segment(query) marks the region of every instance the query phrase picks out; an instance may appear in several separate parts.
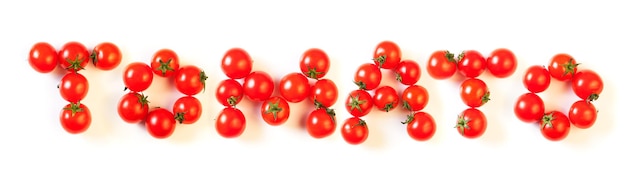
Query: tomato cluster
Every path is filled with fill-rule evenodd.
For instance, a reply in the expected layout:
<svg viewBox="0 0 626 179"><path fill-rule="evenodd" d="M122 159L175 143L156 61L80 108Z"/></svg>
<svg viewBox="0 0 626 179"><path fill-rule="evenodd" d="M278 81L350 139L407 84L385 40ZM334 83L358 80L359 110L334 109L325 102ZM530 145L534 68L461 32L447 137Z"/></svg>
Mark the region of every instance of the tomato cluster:
<svg viewBox="0 0 626 179"><path fill-rule="evenodd" d="M522 121L528 123L538 123L542 134L545 138L551 141L558 141L562 140L568 136L570 129L570 124L582 129L590 128L595 122L597 117L597 110L592 102L597 100L603 89L603 82L600 76L595 72L588 69L578 70L580 64L569 54L561 53L553 56L547 68L543 66L537 65L530 66L526 71L523 80L523 84L529 92L519 96L514 107L514 111L517 117ZM565 82L571 82L572 90L580 99L570 106L568 115L558 110L546 110L544 102L537 94L543 92L549 88L552 79Z"/></svg>
<svg viewBox="0 0 626 179"><path fill-rule="evenodd" d="M234 138L240 136L246 128L246 119L244 115L236 106L246 95L249 99L257 101L268 99L272 93L274 88L274 84L272 79L267 73L260 71L252 72L252 60L248 53L243 48L230 48L224 55L221 61L221 68L223 72L228 78L220 82L215 93L217 101L225 106L218 115L215 126L219 135L226 138ZM243 85L237 80L244 79Z"/></svg>

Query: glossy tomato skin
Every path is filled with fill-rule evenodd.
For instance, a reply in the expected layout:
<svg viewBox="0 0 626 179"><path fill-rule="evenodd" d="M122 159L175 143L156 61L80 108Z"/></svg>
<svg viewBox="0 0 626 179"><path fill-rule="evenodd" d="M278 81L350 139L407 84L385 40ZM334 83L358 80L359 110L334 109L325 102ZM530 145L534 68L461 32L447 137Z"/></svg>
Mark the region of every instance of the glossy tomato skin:
<svg viewBox="0 0 626 179"><path fill-rule="evenodd" d="M594 105L590 102L584 100L580 100L574 103L573 103L571 107L570 108L568 117L572 125L578 128L585 129L590 128L595 123L597 116L597 112L598 112Z"/></svg>
<svg viewBox="0 0 626 179"><path fill-rule="evenodd" d="M117 110L118 114L125 122L130 123L139 123L145 119L149 111L149 102L147 99L147 97L140 93L134 92L130 92L121 97L119 102Z"/></svg>
<svg viewBox="0 0 626 179"><path fill-rule="evenodd" d="M286 75L280 80L279 85L279 93L286 101L294 103L300 102L306 99L310 96L311 86L309 82L308 78L301 73L290 73Z"/></svg>
<svg viewBox="0 0 626 179"><path fill-rule="evenodd" d="M373 56L375 64L381 68L386 69L394 69L397 67L401 60L402 54L401 56L401 51L399 47L395 42L389 41L381 41L376 47L374 51L374 55Z"/></svg>
<svg viewBox="0 0 626 179"><path fill-rule="evenodd" d="M463 136L467 138L472 139L477 138L483 135L486 129L487 125L487 121L485 115L479 110L475 108L468 108L462 112L457 121L457 125L456 127L458 132Z"/></svg>
<svg viewBox="0 0 626 179"><path fill-rule="evenodd" d="M172 135L175 129L176 125L176 121L173 113L168 110L164 108L156 108L149 112L146 118L145 125L148 132L151 136L158 139L162 139L167 138Z"/></svg>
<svg viewBox="0 0 626 179"><path fill-rule="evenodd" d="M208 78L203 70L198 67L194 65L188 65L181 67L175 75L174 82L177 90L183 94L188 95L195 95L205 90L205 82Z"/></svg>
<svg viewBox="0 0 626 179"><path fill-rule="evenodd" d="M469 78L471 79L467 79L461 83L460 91L460 95L462 100L467 106L472 107L479 107L487 103L490 99L489 97L490 93L488 88L485 82L479 79L475 78Z"/></svg>
<svg viewBox="0 0 626 179"><path fill-rule="evenodd" d="M182 118L174 118L180 121L181 119L183 124L192 124L199 120L202 114L202 105L201 103L196 97L192 96L184 96L177 99L174 104L173 107L172 111L175 116L176 117L182 116Z"/></svg>
<svg viewBox="0 0 626 179"><path fill-rule="evenodd" d="M419 64L413 60L404 59L406 60L402 60L394 70L394 72L396 76L396 80L405 85L412 85L416 83L417 83L421 76L421 72Z"/></svg>
<svg viewBox="0 0 626 179"><path fill-rule="evenodd" d="M311 100L320 104L324 107L330 107L335 104L338 98L338 89L334 82L332 80L328 79L320 79L315 82L315 84L311 87L311 91L310 98Z"/></svg>
<svg viewBox="0 0 626 179"><path fill-rule="evenodd" d="M89 89L89 85L88 81L82 74L78 73L66 73L62 78L59 87L60 94L62 98L69 102L74 103L78 102L84 99L87 94Z"/></svg>
<svg viewBox="0 0 626 179"><path fill-rule="evenodd" d="M300 69L302 73L307 77L313 79L319 79L324 77L328 73L330 66L330 61L328 55L322 50L318 48L311 48L304 52L301 58L300 63Z"/></svg>
<svg viewBox="0 0 626 179"><path fill-rule="evenodd" d="M440 80L447 79L453 76L457 71L457 62L453 54L446 50L439 50L432 53L428 61L426 68L429 75L435 79Z"/></svg>
<svg viewBox="0 0 626 179"><path fill-rule="evenodd" d="M318 108L311 112L307 117L305 123L305 127L310 136L318 139L327 137L334 133L336 127L335 114L333 110L331 109Z"/></svg>
<svg viewBox="0 0 626 179"><path fill-rule="evenodd" d="M584 100L594 101L594 100L598 99L599 95L603 89L603 82L600 76L595 72L591 70L586 69L582 70L575 74L572 80L572 88L575 94L580 98Z"/></svg>
<svg viewBox="0 0 626 179"><path fill-rule="evenodd" d="M244 131L246 127L246 120L244 115L239 109L230 107L225 107L219 114L217 118L215 126L217 131L219 135L225 138L235 138L241 135Z"/></svg>
<svg viewBox="0 0 626 179"><path fill-rule="evenodd" d="M524 85L530 92L535 93L539 93L545 91L549 86L551 81L551 77L549 72L548 71L545 67L539 65L535 65L528 68L524 76L523 83Z"/></svg>
<svg viewBox="0 0 626 179"><path fill-rule="evenodd" d="M560 81L564 81L571 80L574 75L577 71L577 66L579 65L573 57L568 54L562 53L553 56L548 67L548 70L551 76L556 79Z"/></svg>
<svg viewBox="0 0 626 179"><path fill-rule="evenodd" d="M545 106L543 101L537 94L530 92L520 95L515 103L514 110L515 115L516 114L517 118L524 122L529 123L535 123L540 121L544 114L545 110Z"/></svg>
<svg viewBox="0 0 626 179"><path fill-rule="evenodd" d="M54 47L50 44L46 42L38 42L33 45L29 53L29 63L32 68L36 71L40 73L49 73L53 71L59 64L57 53Z"/></svg>
<svg viewBox="0 0 626 179"><path fill-rule="evenodd" d="M65 106L61 112L60 116L60 120L61 124L65 131L71 134L77 134L85 132L90 126L91 122L91 114L89 108L83 104L79 103L70 103Z"/></svg>
<svg viewBox="0 0 626 179"><path fill-rule="evenodd" d="M118 46L110 42L104 42L95 46L91 53L90 58L94 66L98 69L107 71L116 68L121 62L122 58L122 54Z"/></svg>
<svg viewBox="0 0 626 179"><path fill-rule="evenodd" d="M286 122L289 117L290 113L290 109L289 105L285 99L281 97L277 96L275 96L263 102L261 106L261 115L264 121L268 124L272 126L276 126L281 125Z"/></svg>
<svg viewBox="0 0 626 179"><path fill-rule="evenodd" d="M561 112L557 111L548 111L544 116L541 121L541 132L543 136L547 139L551 141L558 141L562 140L568 136L570 129L570 122L566 115Z"/></svg>
<svg viewBox="0 0 626 179"><path fill-rule="evenodd" d="M399 102L400 101L399 96L396 90L390 86L384 86L380 87L374 92L373 99L374 104L377 108L378 109L382 111L388 112L394 109L398 106Z"/></svg>
<svg viewBox="0 0 626 179"><path fill-rule="evenodd" d="M485 70L487 65L487 63L484 57L484 56L477 51L473 50L468 50L463 52L460 56L462 56L463 57L457 62L458 70L460 73L466 77L471 78L475 78L482 74Z"/></svg>
<svg viewBox="0 0 626 179"><path fill-rule="evenodd" d="M61 68L68 70L70 72L76 72L84 69L87 65L89 61L89 53L86 47L81 43L75 41L71 41L63 45L58 52L58 57L59 63Z"/></svg>
<svg viewBox="0 0 626 179"><path fill-rule="evenodd" d="M352 116L357 117L361 117L367 115L371 110L373 106L373 99L371 95L366 91L364 90L358 89L350 92L350 93L346 100L345 105L345 106L347 110Z"/></svg>
<svg viewBox="0 0 626 179"><path fill-rule="evenodd" d="M369 132L368 127L365 121L357 117L351 117L346 120L345 120L343 126L342 124L341 132L343 139L349 144L353 145L357 145L363 143L368 138Z"/></svg>
<svg viewBox="0 0 626 179"><path fill-rule="evenodd" d="M486 61L486 67L492 75L498 78L505 78L510 76L516 71L517 65L517 60L513 52L508 49L504 48L498 48L492 52L489 56Z"/></svg>
<svg viewBox="0 0 626 179"><path fill-rule="evenodd" d="M406 129L409 136L413 139L417 141L426 141L432 138L436 131L436 123L431 115L425 112L416 112L416 113L409 115L408 121L402 122L408 125Z"/></svg>
<svg viewBox="0 0 626 179"><path fill-rule="evenodd" d="M372 90L376 88L380 85L382 78L382 74L380 68L374 64L370 63L366 63L361 65L360 65L357 70L354 77L354 83L361 89L368 90Z"/></svg>
<svg viewBox="0 0 626 179"><path fill-rule="evenodd" d="M239 82L234 79L226 79L221 81L218 85L215 95L217 100L224 106L235 106L243 99L244 95L244 90L242 86Z"/></svg>
<svg viewBox="0 0 626 179"><path fill-rule="evenodd" d="M151 68L154 73L155 74L162 77L170 77L175 75L179 69L180 65L178 56L173 50L169 49L159 49L153 56L150 65Z"/></svg>
<svg viewBox="0 0 626 179"><path fill-rule="evenodd" d="M141 92L147 89L151 84L153 80L153 73L150 67L146 63L140 62L132 62L126 66L123 76L123 81L127 88L132 91L137 92Z"/></svg>
<svg viewBox="0 0 626 179"><path fill-rule="evenodd" d="M272 94L274 90L274 81L268 73L261 71L256 71L249 74L245 79L243 85L244 93L250 100L260 102L269 99Z"/></svg>
<svg viewBox="0 0 626 179"><path fill-rule="evenodd" d="M427 90L423 87L419 85L411 85L403 90L402 95L402 99L401 99L403 107L403 108L409 111L419 111L425 108L425 107L428 103L429 99L429 95Z"/></svg>
<svg viewBox="0 0 626 179"><path fill-rule="evenodd" d="M244 78L250 74L252 70L253 61L248 53L244 49L240 48L230 48L224 55L221 61L221 68L224 73L228 78L235 79L240 79Z"/></svg>

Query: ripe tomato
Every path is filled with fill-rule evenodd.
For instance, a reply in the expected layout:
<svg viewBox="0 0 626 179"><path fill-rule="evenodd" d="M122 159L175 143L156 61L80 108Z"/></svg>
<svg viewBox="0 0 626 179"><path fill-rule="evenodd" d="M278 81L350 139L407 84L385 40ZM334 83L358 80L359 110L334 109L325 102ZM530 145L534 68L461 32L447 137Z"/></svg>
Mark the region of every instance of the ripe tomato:
<svg viewBox="0 0 626 179"><path fill-rule="evenodd" d="M135 92L141 92L147 89L151 84L153 80L153 73L150 67L146 64L142 62L132 62L126 66L123 77L123 80L126 87L128 89Z"/></svg>
<svg viewBox="0 0 626 179"><path fill-rule="evenodd" d="M427 104L429 99L429 95L426 89L423 87L419 85L411 85L403 90L402 96L402 100L403 108L408 110L409 111L419 111L423 109Z"/></svg>
<svg viewBox="0 0 626 179"><path fill-rule="evenodd" d="M174 75L179 69L179 59L177 55L173 50L169 49L161 49L156 52L152 58L150 66L155 74L162 77L169 77Z"/></svg>
<svg viewBox="0 0 626 179"><path fill-rule="evenodd" d="M485 115L479 110L475 108L468 108L461 113L458 118L457 122L456 127L459 133L463 136L470 139L475 138L482 136L486 129L487 123Z"/></svg>
<svg viewBox="0 0 626 179"><path fill-rule="evenodd" d="M241 79L247 76L251 73L253 61L249 55L244 49L240 48L230 48L224 55L221 62L221 68L224 73L228 78L235 79Z"/></svg>
<svg viewBox="0 0 626 179"><path fill-rule="evenodd" d="M174 131L176 126L176 122L174 114L168 110L164 108L156 108L149 112L146 118L145 126L149 134L155 138L159 139L163 139L168 137L172 135Z"/></svg>
<svg viewBox="0 0 626 179"><path fill-rule="evenodd" d="M316 106L318 104L322 106L327 108L330 107L336 103L338 96L338 91L337 87L333 81L329 79L319 79L311 88L311 90L310 99L315 102Z"/></svg>
<svg viewBox="0 0 626 179"><path fill-rule="evenodd" d="M427 113L423 112L418 112L407 116L407 120L401 123L403 124L407 124L407 132L409 136L415 140L420 141L424 141L429 140L433 136L436 131L436 124L432 116Z"/></svg>
<svg viewBox="0 0 626 179"><path fill-rule="evenodd" d="M561 112L557 111L550 111L544 115L541 121L541 132L544 137L549 140L554 141L559 141L567 137L570 130L570 122L565 114Z"/></svg>
<svg viewBox="0 0 626 179"><path fill-rule="evenodd" d="M91 123L91 114L89 108L83 104L79 103L75 103L71 103L66 105L61 112L60 116L60 120L61 124L65 131L71 134L78 134L83 132L87 130Z"/></svg>
<svg viewBox="0 0 626 179"><path fill-rule="evenodd" d="M459 72L466 77L470 78L474 78L477 77L485 71L487 64L487 63L484 57L478 51L472 50L468 50L463 52L463 53L459 55L459 59L460 59L457 63Z"/></svg>
<svg viewBox="0 0 626 179"><path fill-rule="evenodd" d="M346 98L345 106L348 112L355 117L361 117L367 115L371 110L373 106L373 98L367 91L359 89L357 90L353 90L349 95L347 99Z"/></svg>
<svg viewBox="0 0 626 179"><path fill-rule="evenodd" d="M110 70L115 68L120 64L122 59L122 55L120 49L114 44L110 42L104 42L95 46L90 56L90 58L95 67L102 70Z"/></svg>
<svg viewBox="0 0 626 179"><path fill-rule="evenodd" d="M196 97L192 96L185 96L178 98L175 102L172 110L173 114L174 112L175 118L179 123L188 124L192 124L196 122L200 117L202 114L202 105L201 103Z"/></svg>
<svg viewBox="0 0 626 179"><path fill-rule="evenodd" d="M85 98L87 94L89 89L89 85L88 81L82 74L76 73L66 73L62 78L60 83L58 87L62 98L69 102L74 103L78 102Z"/></svg>
<svg viewBox="0 0 626 179"><path fill-rule="evenodd" d="M523 81L524 86L531 92L534 93L539 93L544 91L549 87L551 79L550 74L546 68L542 66L538 65L535 65L528 68L525 74Z"/></svg>
<svg viewBox="0 0 626 179"><path fill-rule="evenodd" d="M357 145L362 143L368 138L369 132L368 127L365 121L357 117L352 117L345 120L345 121L341 129L341 133L343 138L348 144Z"/></svg>
<svg viewBox="0 0 626 179"><path fill-rule="evenodd" d="M82 44L78 42L72 41L65 44L61 48L58 53L58 57L61 68L65 69L71 72L76 72L83 69L87 66L89 59L89 53L86 47Z"/></svg>
<svg viewBox="0 0 626 179"><path fill-rule="evenodd" d="M569 80L576 74L579 63L577 63L575 59L568 54L560 53L552 57L550 64L548 67L548 71L549 71L551 76L560 81L564 81Z"/></svg>
<svg viewBox="0 0 626 179"><path fill-rule="evenodd" d="M580 100L572 104L572 105L569 111L569 119L573 126L583 129L586 129L590 127L595 123L597 116L597 112L598 112L594 105L590 102L584 100Z"/></svg>
<svg viewBox="0 0 626 179"><path fill-rule="evenodd" d="M34 44L31 49L29 55L29 63L32 68L36 71L40 73L47 73L52 72L59 63L58 57L56 52L53 46L46 42L39 42Z"/></svg>
<svg viewBox="0 0 626 179"><path fill-rule="evenodd" d="M398 106L399 100L399 96L396 90L393 88L389 86L382 86L376 90L373 96L373 100L374 104L379 110L383 111L388 112L394 109Z"/></svg>
<svg viewBox="0 0 626 179"><path fill-rule="evenodd" d="M374 51L373 58L375 64L381 68L386 69L394 69L397 67L401 60L401 51L398 45L391 41L381 41L376 47Z"/></svg>
<svg viewBox="0 0 626 179"><path fill-rule="evenodd" d="M246 125L246 120L244 115L239 109L231 107L225 107L219 114L217 118L215 127L218 134L225 138L233 138L237 137L241 135L245 129Z"/></svg>
<svg viewBox="0 0 626 179"><path fill-rule="evenodd" d="M371 90L377 88L380 84L382 79L382 75L381 70L374 64L370 63L366 63L359 66L359 67L356 72L354 78L354 83L360 88L358 89Z"/></svg>
<svg viewBox="0 0 626 179"><path fill-rule="evenodd" d="M242 99L244 95L244 90L241 84L237 81L233 79L227 79L223 80L219 83L215 94L217 99L222 105L227 106L231 106L233 107L237 105Z"/></svg>
<svg viewBox="0 0 626 179"><path fill-rule="evenodd" d="M427 67L427 71L433 78L438 80L445 79L449 78L453 76L457 70L457 62L453 54L446 50L439 50L432 53L428 61Z"/></svg>
<svg viewBox="0 0 626 179"><path fill-rule="evenodd" d="M572 88L577 96L584 100L593 101L597 100L599 96L603 89L603 82L600 76L594 71L585 69L586 70L582 70L575 74L572 80Z"/></svg>
<svg viewBox="0 0 626 179"><path fill-rule="evenodd" d="M274 90L274 82L270 75L265 72L261 71L256 71L249 74L245 79L243 85L244 94L252 101L263 101L269 99L272 94Z"/></svg>
<svg viewBox="0 0 626 179"><path fill-rule="evenodd" d="M487 59L486 62L486 67L490 72L494 76L498 78L504 78L512 75L516 71L517 65L517 60L514 54L508 49L504 48L500 48L493 51Z"/></svg>
<svg viewBox="0 0 626 179"><path fill-rule="evenodd" d="M419 66L418 63L412 60L402 60L394 70L394 72L396 76L396 80L405 85L411 85L415 84L419 80L421 75L421 71Z"/></svg>
<svg viewBox="0 0 626 179"><path fill-rule="evenodd" d="M129 92L122 97L118 104L117 111L119 115L125 122L130 123L137 123L145 119L149 111L149 102L147 99L148 96L144 96L143 94L135 92Z"/></svg>
<svg viewBox="0 0 626 179"><path fill-rule="evenodd" d="M335 113L333 109L327 108L318 108L311 112L307 117L305 123L306 128L309 135L315 138L322 138L326 137L330 135L334 132L336 128Z"/></svg>
<svg viewBox="0 0 626 179"><path fill-rule="evenodd" d="M545 111L545 106L543 101L537 94L530 92L519 96L516 102L514 107L514 111L518 119L524 122L530 123L539 122L543 116Z"/></svg>
<svg viewBox="0 0 626 179"><path fill-rule="evenodd" d="M277 96L275 96L263 102L261 106L261 112L263 120L268 124L273 126L277 126L282 124L286 122L289 117L290 113L290 109L289 105L286 100L281 97Z"/></svg>
<svg viewBox="0 0 626 179"><path fill-rule="evenodd" d="M205 82L208 78L204 71L198 67L194 65L188 65L180 68L176 74L175 73L175 78L174 82L177 90L182 93L186 95L195 95L199 93L205 89Z"/></svg>
<svg viewBox="0 0 626 179"><path fill-rule="evenodd" d="M300 73L294 73L290 73L286 75L280 80L279 85L279 93L285 100L289 102L296 103L302 101L310 96L311 86L309 82L307 77Z"/></svg>
<svg viewBox="0 0 626 179"><path fill-rule="evenodd" d="M329 58L326 53L322 50L317 48L311 48L304 52L303 56L301 58L300 63L300 67L302 74L306 75L306 77L313 79L319 79L324 77L328 73L330 66L330 62Z"/></svg>
<svg viewBox="0 0 626 179"><path fill-rule="evenodd" d="M482 80L475 78L471 78L464 81L463 81L461 85L460 92L461 98L464 103L470 107L479 107L483 105L489 101L490 92L486 84Z"/></svg>

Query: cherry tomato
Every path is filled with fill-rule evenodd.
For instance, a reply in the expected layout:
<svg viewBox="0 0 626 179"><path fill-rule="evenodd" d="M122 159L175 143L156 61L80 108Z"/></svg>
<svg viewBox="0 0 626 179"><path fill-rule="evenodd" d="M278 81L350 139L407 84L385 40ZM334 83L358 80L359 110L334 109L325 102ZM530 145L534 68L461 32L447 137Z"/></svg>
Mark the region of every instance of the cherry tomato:
<svg viewBox="0 0 626 179"><path fill-rule="evenodd" d="M319 79L324 77L328 73L330 66L330 62L329 58L326 53L322 50L317 48L311 48L304 52L301 58L300 63L300 67L302 74L309 78L314 79Z"/></svg>
<svg viewBox="0 0 626 179"><path fill-rule="evenodd" d="M174 82L177 90L182 93L186 95L195 95L199 93L205 89L205 82L208 78L206 74L203 70L196 66L192 65L188 65L180 68L176 74L175 73L175 78Z"/></svg>
<svg viewBox="0 0 626 179"><path fill-rule="evenodd" d="M570 130L570 122L566 115L561 112L557 111L551 111L546 113L543 117L541 121L541 132L544 137L549 140L554 141L558 141L562 140L567 137Z"/></svg>
<svg viewBox="0 0 626 179"><path fill-rule="evenodd" d="M403 90L402 97L402 102L403 108L409 111L419 111L425 108L429 100L429 95L426 89L423 87L419 85L411 85Z"/></svg>
<svg viewBox="0 0 626 179"><path fill-rule="evenodd" d="M432 53L428 61L427 67L427 71L432 78L440 80L449 78L453 76L457 70L457 62L453 54L446 50L439 50Z"/></svg>
<svg viewBox="0 0 626 179"><path fill-rule="evenodd" d="M420 141L426 141L432 138L432 137L436 131L436 124L432 116L427 113L423 112L418 112L408 116L406 121L402 122L402 124L407 124L407 132L409 136L415 140Z"/></svg>
<svg viewBox="0 0 626 179"><path fill-rule="evenodd" d="M185 96L178 98L175 102L172 110L173 114L174 112L175 118L179 123L188 124L192 124L199 120L199 119L202 114L202 105L201 103L196 97L192 96Z"/></svg>
<svg viewBox="0 0 626 179"><path fill-rule="evenodd" d="M468 108L461 113L458 118L456 127L458 132L463 136L470 139L477 138L483 135L487 127L487 123L485 115L479 110L475 108Z"/></svg>
<svg viewBox="0 0 626 179"><path fill-rule="evenodd" d="M289 105L285 99L281 97L277 96L275 96L263 102L261 106L261 112L263 120L268 124L273 126L277 126L282 124L286 122L289 117L290 113L290 109Z"/></svg>
<svg viewBox="0 0 626 179"><path fill-rule="evenodd" d="M343 138L348 144L357 145L362 143L368 138L369 132L368 127L365 121L357 117L351 117L344 121L344 124L342 125L341 132Z"/></svg>
<svg viewBox="0 0 626 179"><path fill-rule="evenodd" d="M327 108L318 108L311 112L307 117L305 123L306 128L309 135L315 138L323 138L333 134L336 128L335 113L333 109Z"/></svg>
<svg viewBox="0 0 626 179"><path fill-rule="evenodd" d="M29 63L32 68L36 71L40 73L47 73L51 72L58 66L59 62L57 54L53 46L46 42L39 42L34 44L31 49L29 55Z"/></svg>
<svg viewBox="0 0 626 179"><path fill-rule="evenodd" d="M252 66L253 62L248 53L244 49L240 48L230 48L225 54L222 59L221 64L221 68L226 76L232 79L240 79L244 78L250 74L252 70Z"/></svg>
<svg viewBox="0 0 626 179"><path fill-rule="evenodd" d="M217 118L215 127L218 134L225 138L234 138L240 136L244 131L246 127L246 120L244 115L239 109L231 107L225 107L219 114Z"/></svg>
<svg viewBox="0 0 626 179"><path fill-rule="evenodd" d="M256 71L249 74L245 79L243 85L244 94L252 101L263 101L269 99L272 94L274 90L274 82L270 75L265 72L261 71Z"/></svg>
<svg viewBox="0 0 626 179"><path fill-rule="evenodd" d="M516 102L514 107L514 111L518 119L524 122L531 123L539 122L543 116L545 111L545 106L543 101L537 94L530 92L519 96Z"/></svg>
<svg viewBox="0 0 626 179"><path fill-rule="evenodd" d="M347 99L346 98L345 106L348 112L355 117L361 117L367 115L371 110L373 106L373 98L367 91L359 89L357 90L353 90L349 95Z"/></svg>
<svg viewBox="0 0 626 179"><path fill-rule="evenodd" d="M383 111L388 112L394 109L398 106L399 102L399 96L395 89L389 86L383 86L379 88L374 92L373 99L374 104L379 110Z"/></svg>
<svg viewBox="0 0 626 179"><path fill-rule="evenodd" d="M544 91L549 87L551 80L550 74L546 68L542 66L536 65L535 65L528 68L525 74L523 81L524 86L531 92L535 93L539 93Z"/></svg>
<svg viewBox="0 0 626 179"><path fill-rule="evenodd" d="M87 94L89 89L89 85L88 81L82 74L76 73L66 73L62 78L60 83L58 87L62 98L69 102L74 103L78 102L85 98Z"/></svg>
<svg viewBox="0 0 626 179"><path fill-rule="evenodd" d="M161 49L156 52L152 58L150 66L155 74L162 77L169 77L174 75L178 71L180 66L179 61L178 55L172 50L170 49Z"/></svg>
<svg viewBox="0 0 626 179"><path fill-rule="evenodd" d="M397 67L401 60L401 51L398 45L391 41L382 41L376 46L373 57L374 59L375 64L381 68L386 69L394 69Z"/></svg>
<svg viewBox="0 0 626 179"><path fill-rule="evenodd" d="M90 56L90 58L95 67L102 70L111 70L115 68L120 64L122 59L122 55L120 49L114 44L110 42L104 42L95 46Z"/></svg>
<svg viewBox="0 0 626 179"><path fill-rule="evenodd" d="M61 112L60 116L60 120L61 124L65 131L71 134L77 134L82 133L87 130L90 126L91 122L91 114L89 108L83 104L79 103L70 103L65 106Z"/></svg>
<svg viewBox="0 0 626 179"><path fill-rule="evenodd" d="M168 110L164 108L156 108L149 112L146 118L145 126L149 134L155 138L159 139L163 139L168 137L172 135L174 131L176 126L176 122L174 114Z"/></svg>
<svg viewBox="0 0 626 179"><path fill-rule="evenodd" d="M237 81L233 79L227 79L223 80L219 83L215 94L217 99L222 105L227 106L231 106L233 107L237 105L242 99L244 95L244 90L241 84Z"/></svg>
<svg viewBox="0 0 626 179"><path fill-rule="evenodd" d="M354 78L354 82L359 88L360 89L368 90L372 90L376 88L380 85L382 79L382 75L381 70L374 64L370 63L366 63L359 66L359 67L355 74Z"/></svg>
<svg viewBox="0 0 626 179"><path fill-rule="evenodd" d="M125 122L130 123L137 123L144 120L149 112L149 105L148 96L144 96L143 94L135 92L129 92L122 97L118 104L117 110L119 115Z"/></svg>
<svg viewBox="0 0 626 179"><path fill-rule="evenodd" d="M126 66L123 77L123 80L126 87L128 89L135 92L141 92L147 89L151 84L153 80L153 73L150 67L146 63L140 62L132 62Z"/></svg>
<svg viewBox="0 0 626 179"><path fill-rule="evenodd" d="M394 70L394 72L396 76L396 80L405 85L411 85L415 84L419 80L421 75L421 71L419 66L418 63L412 60L402 60Z"/></svg>
<svg viewBox="0 0 626 179"><path fill-rule="evenodd" d="M492 75L498 78L503 78L511 76L516 70L517 66L517 60L514 54L508 49L504 48L500 48L493 51L487 59L486 62L486 67Z"/></svg>
<svg viewBox="0 0 626 179"><path fill-rule="evenodd" d="M61 48L58 53L58 58L61 68L65 69L71 72L76 72L85 68L89 61L89 53L86 47L82 44L78 42L72 41L65 44Z"/></svg>
<svg viewBox="0 0 626 179"><path fill-rule="evenodd" d="M585 69L586 70L582 70L575 74L572 80L572 88L575 94L579 97L584 100L593 101L597 100L599 96L603 89L603 82L600 76L594 71Z"/></svg>
<svg viewBox="0 0 626 179"><path fill-rule="evenodd" d="M461 85L460 92L461 98L464 103L470 107L479 107L483 105L489 101L490 92L486 84L482 80L474 78L464 80Z"/></svg>
<svg viewBox="0 0 626 179"><path fill-rule="evenodd" d="M477 77L482 74L485 70L487 65L487 63L484 57L478 51L472 50L468 50L463 52L463 53L459 55L460 60L457 63L459 72L466 77L470 78L474 78Z"/></svg>
<svg viewBox="0 0 626 179"><path fill-rule="evenodd" d="M309 82L307 77L300 73L294 73L290 73L286 75L280 80L279 85L279 93L285 100L289 102L296 103L302 101L310 96L311 86Z"/></svg>
<svg viewBox="0 0 626 179"><path fill-rule="evenodd" d="M320 105L324 107L330 107L335 104L338 98L338 91L337 87L333 81L329 79L319 79L311 88L311 90L310 99Z"/></svg>
<svg viewBox="0 0 626 179"><path fill-rule="evenodd" d="M586 129L590 127L595 123L597 116L597 112L598 112L594 105L590 102L584 100L580 100L572 104L569 111L569 119L572 125L574 125L574 126L582 129Z"/></svg>
<svg viewBox="0 0 626 179"><path fill-rule="evenodd" d="M576 74L577 70L577 66L579 65L573 57L568 54L560 53L552 57L550 64L548 67L548 71L549 71L551 76L560 81L564 81L569 80Z"/></svg>

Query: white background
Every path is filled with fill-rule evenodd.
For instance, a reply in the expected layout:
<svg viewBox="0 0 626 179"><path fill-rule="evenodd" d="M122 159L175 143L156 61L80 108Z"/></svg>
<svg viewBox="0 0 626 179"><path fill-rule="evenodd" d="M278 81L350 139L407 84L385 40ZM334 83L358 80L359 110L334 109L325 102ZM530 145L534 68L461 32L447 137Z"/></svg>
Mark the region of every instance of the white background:
<svg viewBox="0 0 626 179"><path fill-rule="evenodd" d="M272 177L285 178L354 177L358 176L418 178L479 177L564 177L619 176L625 159L623 141L626 123L618 118L620 106L624 106L622 65L625 36L623 7L610 1L577 2L569 1L506 2L498 1L438 1L409 3L398 1L238 1L191 3L180 1L16 1L0 3L0 51L3 62L2 123L0 130L0 178L60 177L79 178L139 177L178 178L233 178ZM371 134L365 143L355 146L344 143L339 130L326 139L312 139L298 123L311 109L306 104L292 104L292 115L284 125L275 127L265 124L259 116L257 103L244 102L240 107L248 118L248 125L243 135L235 139L223 139L216 133L213 121L221 107L214 97L214 90L218 81L226 78L218 67L224 52L233 47L243 47L254 58L254 69L268 71L277 82L286 73L299 71L298 62L301 55L308 48L316 47L325 50L332 60L328 77L338 85L340 100L335 104L339 125L350 116L342 105L349 91L357 87L351 83L357 64L369 62L376 44L383 40L392 40L401 47L403 58L417 60L423 72L418 84L425 86L430 94L430 102L424 110L434 117L438 127L433 139L425 142L413 141L406 133L402 120L407 113L399 109L388 113L374 111L366 117ZM117 101L124 94L121 74L125 65L134 61L148 62L155 51L167 47L178 53L182 64L195 64L209 72L207 91L196 96L202 101L204 111L201 119L193 125L179 126L169 139L155 140L141 127L123 122L116 114ZM521 82L522 74L529 65L547 65L550 58L557 53L568 53L582 63L581 68L594 69L603 77L605 88L595 105L600 111L596 125L586 130L573 128L565 141L551 142L542 137L537 126L521 122L512 112L515 99L526 91ZM34 71L27 63L28 52L33 44L40 41L48 42L58 48L68 41L78 41L91 48L101 42L111 41L120 47L124 55L122 65L111 71L98 71L90 65L83 73L90 81L90 90L83 102L91 109L93 120L88 132L70 136L59 124L59 112L66 103L59 95L56 85L60 79L59 73L41 74ZM471 140L461 137L454 128L456 115L466 108L461 101L458 92L458 80L435 81L425 72L425 64L432 51L443 49L458 52L469 49L477 50L487 56L494 48L509 48L516 54L519 63L515 75L505 79L495 79L486 73L480 77L486 81L492 91L492 100L480 109L488 116L488 128L481 138ZM569 105L577 99L564 82L553 82L548 91L541 94L548 108L567 112ZM147 92L152 106L170 106L179 95L164 79L155 76L155 81ZM386 71L385 84L395 85Z"/></svg>

